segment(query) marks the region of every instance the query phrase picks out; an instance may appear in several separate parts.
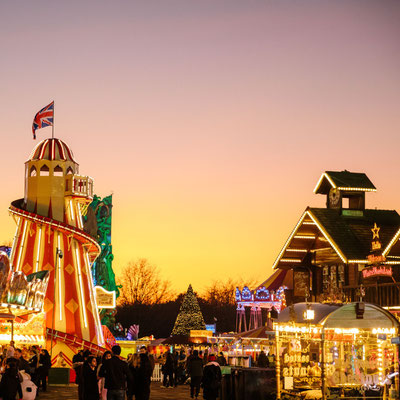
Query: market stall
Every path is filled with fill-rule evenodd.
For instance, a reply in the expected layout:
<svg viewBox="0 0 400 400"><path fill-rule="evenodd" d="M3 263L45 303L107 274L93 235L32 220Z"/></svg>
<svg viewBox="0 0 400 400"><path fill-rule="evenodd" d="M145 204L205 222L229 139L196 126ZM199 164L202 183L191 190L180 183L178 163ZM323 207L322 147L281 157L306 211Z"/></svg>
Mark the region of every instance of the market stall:
<svg viewBox="0 0 400 400"><path fill-rule="evenodd" d="M392 344L392 339L398 336L399 323L393 315L380 307L369 303L352 303L341 305L331 305L315 303L298 303L283 310L274 326L276 337L277 398L318 398L327 399L348 398L382 398L387 397L398 398L399 389L397 345Z"/></svg>
<svg viewBox="0 0 400 400"><path fill-rule="evenodd" d="M228 360L230 365L248 367L257 365L258 356L262 350L267 356L273 357L275 349L275 332L268 326L261 326L261 327L235 335L235 340L233 343L231 352L229 353ZM271 358L270 362L273 362L273 358Z"/></svg>

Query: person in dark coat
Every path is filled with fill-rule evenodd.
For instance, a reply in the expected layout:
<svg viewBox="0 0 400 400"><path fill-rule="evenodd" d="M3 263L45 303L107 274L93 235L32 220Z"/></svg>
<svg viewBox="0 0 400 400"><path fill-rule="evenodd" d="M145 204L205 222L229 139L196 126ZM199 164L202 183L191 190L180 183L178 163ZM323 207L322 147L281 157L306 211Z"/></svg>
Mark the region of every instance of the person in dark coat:
<svg viewBox="0 0 400 400"><path fill-rule="evenodd" d="M84 352L85 351L81 350L78 353L73 356L72 361L72 368L74 369L75 373L75 382L78 386L78 400L82 400L83 396L82 385L82 369L84 361L85 361Z"/></svg>
<svg viewBox="0 0 400 400"><path fill-rule="evenodd" d="M11 360L6 363L6 369L1 380L0 385L0 396L4 400L15 400L18 393L20 399L22 399L22 391L19 377L16 363L14 359Z"/></svg>
<svg viewBox="0 0 400 400"><path fill-rule="evenodd" d="M46 349L42 349L40 353L39 360L39 366L37 370L38 380L38 389L41 385L43 391L45 392L47 388L47 378L49 370L51 367L51 359L49 354L47 350Z"/></svg>
<svg viewBox="0 0 400 400"><path fill-rule="evenodd" d="M127 363L120 358L121 351L121 347L117 345L113 345L112 350L113 355L109 360L105 360L99 371L99 377L105 377L105 387L107 390L107 400L124 400L126 392L127 386L132 379L131 371L130 373Z"/></svg>
<svg viewBox="0 0 400 400"><path fill-rule="evenodd" d="M168 351L166 358L165 364L163 366L163 386L166 387L170 386L172 387L174 386L173 381L173 359L172 354Z"/></svg>
<svg viewBox="0 0 400 400"><path fill-rule="evenodd" d="M99 372L101 368L105 361L112 358L112 352L107 350L103 354L101 361L97 368L98 383L99 389L100 399L102 400L106 400L107 398L107 390L105 387L105 378L99 376ZM128 400L130 400L129 398L128 396Z"/></svg>
<svg viewBox="0 0 400 400"><path fill-rule="evenodd" d="M140 363L139 357L139 353L134 353L131 358L127 361L129 370L131 374L132 378L129 382L127 386L127 400L133 400L133 396L135 395L137 387L136 388L137 380L137 369Z"/></svg>
<svg viewBox="0 0 400 400"><path fill-rule="evenodd" d="M138 360L139 364L135 368L135 378L136 382L135 387L135 400L149 400L150 396L150 388L151 380L153 369L147 353L140 353Z"/></svg>
<svg viewBox="0 0 400 400"><path fill-rule="evenodd" d="M19 371L24 371L29 374L30 374L30 366L27 360L25 360L22 354L22 350L20 349L15 349L14 357L17 361L17 367Z"/></svg>
<svg viewBox="0 0 400 400"><path fill-rule="evenodd" d="M204 399L209 400L214 400L219 396L219 392L221 384L222 377L221 370L219 364L215 361L216 359L215 355L211 354L208 359L210 360L206 365L203 370L203 377L202 381L203 385L203 395Z"/></svg>
<svg viewBox="0 0 400 400"><path fill-rule="evenodd" d="M257 362L257 366L263 368L268 368L269 366L269 360L267 356L264 352L265 351L261 351L258 358Z"/></svg>
<svg viewBox="0 0 400 400"><path fill-rule="evenodd" d="M172 356L173 360L173 385L176 387L178 383L178 365L179 355L177 351L175 351Z"/></svg>
<svg viewBox="0 0 400 400"><path fill-rule="evenodd" d="M36 386L40 386L38 385L39 375L38 377L39 358L39 352L36 346L32 346L31 351L31 357L29 360L30 372L32 381L34 382Z"/></svg>
<svg viewBox="0 0 400 400"><path fill-rule="evenodd" d="M221 352L220 351L219 356L218 355L217 361L220 366L226 366L227 364L226 358L225 357L223 353Z"/></svg>
<svg viewBox="0 0 400 400"><path fill-rule="evenodd" d="M83 396L83 400L99 400L99 391L97 375L97 362L96 357L90 355L83 365L82 370L82 382Z"/></svg>
<svg viewBox="0 0 400 400"><path fill-rule="evenodd" d="M200 386L202 381L203 373L203 361L198 355L198 351L194 350L192 355L189 360L187 366L187 371L191 378L190 383L190 394L191 398L196 398L197 400L200 390Z"/></svg>

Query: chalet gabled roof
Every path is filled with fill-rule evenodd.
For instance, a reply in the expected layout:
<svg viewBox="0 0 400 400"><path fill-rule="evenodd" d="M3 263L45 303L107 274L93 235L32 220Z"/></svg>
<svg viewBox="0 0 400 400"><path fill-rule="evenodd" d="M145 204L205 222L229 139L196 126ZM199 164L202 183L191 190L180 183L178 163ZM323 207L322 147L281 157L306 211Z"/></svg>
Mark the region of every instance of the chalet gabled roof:
<svg viewBox="0 0 400 400"><path fill-rule="evenodd" d="M301 265L309 253L315 249L315 242L319 236L328 243L333 254L345 263L361 263L365 261L370 253L372 234L371 230L375 223L380 229L379 234L383 250L389 246L396 234L400 235L400 216L395 210L364 210L362 215L353 216L343 215L340 209L312 208L308 207L305 211L289 237L272 268L290 268L296 265Z"/></svg>
<svg viewBox="0 0 400 400"><path fill-rule="evenodd" d="M314 189L314 193L324 194L328 194L331 188L336 188L343 191L376 191L376 188L370 180L365 173L356 173L345 170L343 171L325 171L321 176L315 188Z"/></svg>
<svg viewBox="0 0 400 400"><path fill-rule="evenodd" d="M372 237L371 230L375 222L380 229L379 234L383 249L386 248L400 227L400 216L395 210L363 210L363 217L355 217L343 216L339 210L320 208L309 208L310 212L314 215L323 226L348 260L364 260L370 252Z"/></svg>

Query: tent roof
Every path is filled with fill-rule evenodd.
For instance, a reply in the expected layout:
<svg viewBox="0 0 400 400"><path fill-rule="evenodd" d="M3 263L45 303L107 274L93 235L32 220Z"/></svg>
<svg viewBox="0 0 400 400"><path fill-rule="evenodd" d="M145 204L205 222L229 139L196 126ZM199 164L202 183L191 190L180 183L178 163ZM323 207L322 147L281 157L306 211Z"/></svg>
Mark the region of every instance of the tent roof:
<svg viewBox="0 0 400 400"><path fill-rule="evenodd" d="M274 331L269 330L269 328L265 326L262 326L255 329L239 333L240 334L235 335L236 338L265 338L267 339L275 335Z"/></svg>
<svg viewBox="0 0 400 400"><path fill-rule="evenodd" d="M287 286L289 290L290 289L293 289L293 270L289 270L277 269L274 273L256 288L256 289L263 286L270 291L275 290L276 291L279 287L283 286Z"/></svg>

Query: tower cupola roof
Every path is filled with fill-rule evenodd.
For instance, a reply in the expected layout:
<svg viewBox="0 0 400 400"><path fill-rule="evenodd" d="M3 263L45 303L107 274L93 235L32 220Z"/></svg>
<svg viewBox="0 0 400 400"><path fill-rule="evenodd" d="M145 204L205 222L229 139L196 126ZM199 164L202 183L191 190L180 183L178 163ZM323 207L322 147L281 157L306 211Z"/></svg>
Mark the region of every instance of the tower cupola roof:
<svg viewBox="0 0 400 400"><path fill-rule="evenodd" d="M59 139L54 138L50 138L44 140L37 145L33 150L30 156L28 161L46 160L53 161L58 161L58 160L76 162L73 155L72 151L66 143Z"/></svg>
<svg viewBox="0 0 400 400"><path fill-rule="evenodd" d="M357 191L362 192L376 191L376 188L370 180L365 173L356 173L345 170L343 171L325 171L321 176L314 190L314 193L321 194L328 194L331 188L349 192Z"/></svg>

